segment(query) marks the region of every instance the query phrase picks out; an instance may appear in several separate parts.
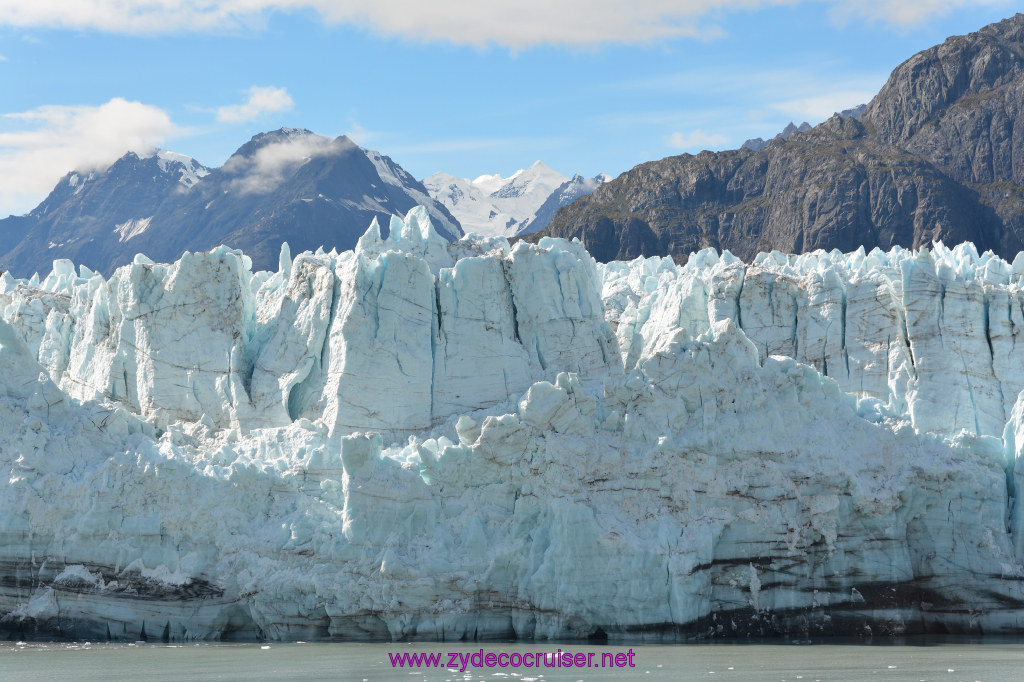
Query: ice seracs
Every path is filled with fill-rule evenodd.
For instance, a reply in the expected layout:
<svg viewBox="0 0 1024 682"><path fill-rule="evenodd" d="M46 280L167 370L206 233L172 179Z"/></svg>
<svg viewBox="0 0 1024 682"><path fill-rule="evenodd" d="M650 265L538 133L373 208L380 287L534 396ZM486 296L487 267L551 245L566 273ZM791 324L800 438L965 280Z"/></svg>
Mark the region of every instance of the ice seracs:
<svg viewBox="0 0 1024 682"><path fill-rule="evenodd" d="M254 272L246 255L223 247L161 265L141 256L108 279L62 260L43 281L0 276L0 492L0 626L10 634L122 639L582 637L601 631L615 639L929 632L1019 632L1024 629L1020 489L1022 434L1024 259L1010 264L966 245L910 251L760 255L752 264L706 249L681 266L660 258L597 265L580 244L548 239L511 248L504 238L443 240L422 208L382 229L374 222L352 252L280 253L277 272Z"/></svg>
<svg viewBox="0 0 1024 682"><path fill-rule="evenodd" d="M918 432L952 436L962 430L981 436L1000 436L1019 392L1024 388L1024 371L1018 368L1016 344L1024 326L1020 305L1022 265L1006 263L989 252L980 257L969 243L951 250L939 243L915 253L896 247L891 252L815 253L801 255L761 254L749 265L709 250L693 255L682 269L660 258L598 266L603 271L606 302L627 368L653 349L673 327L695 336L721 317L734 320L754 343L762 361L770 355L786 355L813 366L851 395L888 406L891 413L911 420Z"/></svg>

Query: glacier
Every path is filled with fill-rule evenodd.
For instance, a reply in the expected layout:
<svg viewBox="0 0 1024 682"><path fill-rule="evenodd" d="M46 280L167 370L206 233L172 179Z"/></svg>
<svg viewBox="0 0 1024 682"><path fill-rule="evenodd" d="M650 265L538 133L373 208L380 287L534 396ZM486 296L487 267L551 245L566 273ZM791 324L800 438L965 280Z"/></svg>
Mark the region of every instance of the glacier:
<svg viewBox="0 0 1024 682"><path fill-rule="evenodd" d="M966 244L931 249L759 255L751 264L709 249L691 255L685 266L660 257L598 265L580 243L544 238L537 245L491 237L446 242L419 207L391 222L386 240L375 221L352 252L281 253L277 272L254 272L246 255L223 247L160 265L141 255L108 278L60 260L42 280L0 275L0 468L0 628L6 636L126 640L608 638L658 641L721 637L1024 632L1024 505L1018 505L1024 438L1024 255L1009 263Z"/></svg>

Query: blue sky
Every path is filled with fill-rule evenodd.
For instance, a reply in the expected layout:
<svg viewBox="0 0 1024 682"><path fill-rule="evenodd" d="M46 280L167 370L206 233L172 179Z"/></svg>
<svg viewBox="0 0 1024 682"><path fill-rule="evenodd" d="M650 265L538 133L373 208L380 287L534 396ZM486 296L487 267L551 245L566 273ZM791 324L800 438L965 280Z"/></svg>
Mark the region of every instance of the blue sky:
<svg viewBox="0 0 1024 682"><path fill-rule="evenodd" d="M1016 2L948 0L879 0L871 3L842 0L525 0L490 2L475 0L65 0L0 0L0 216L24 213L37 205L66 171L105 166L125 152L159 145L216 167L253 134L283 126L308 128L325 136L348 134L362 145L386 153L420 179L438 170L469 178L488 173L508 174L539 159L565 174L620 173L641 162L680 153L735 148L749 137L771 137L790 121L819 123L834 111L867 101L900 62L950 35L967 33L1014 13Z"/></svg>

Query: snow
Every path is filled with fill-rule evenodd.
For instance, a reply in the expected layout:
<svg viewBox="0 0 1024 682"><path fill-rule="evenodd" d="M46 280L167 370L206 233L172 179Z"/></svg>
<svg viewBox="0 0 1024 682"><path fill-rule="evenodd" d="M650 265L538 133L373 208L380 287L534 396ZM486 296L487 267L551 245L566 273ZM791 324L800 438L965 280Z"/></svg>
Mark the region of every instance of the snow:
<svg viewBox="0 0 1024 682"><path fill-rule="evenodd" d="M534 216L537 210L553 192L569 179L538 161L526 169L521 169L505 179L499 174L480 176L472 181L445 173L437 173L427 178L423 182L431 197L445 205L459 221L466 233L473 233L483 236L513 236L521 231Z"/></svg>
<svg viewBox="0 0 1024 682"><path fill-rule="evenodd" d="M353 252L281 253L278 272L253 272L247 256L223 247L160 265L141 256L108 279L61 259L43 281L0 276L0 608L1 628L131 640L164 632L173 640L246 637L294 640L586 636L600 629L613 638L663 639L771 634L958 632L1021 632L1024 513L1014 502L1024 471L1015 464L1024 451L1024 256L1011 264L966 245L909 251L759 255L751 265L707 249L682 266L660 257L599 266L578 243L551 239L512 247L501 237L445 242L422 207L392 221L387 240L375 221Z"/></svg>
<svg viewBox="0 0 1024 682"><path fill-rule="evenodd" d="M577 198L591 193L599 186L611 180L611 176L605 173L601 173L593 178L586 178L577 174L571 180L571 181L558 189L558 203L562 206L567 205Z"/></svg>
<svg viewBox="0 0 1024 682"><path fill-rule="evenodd" d="M67 176L67 183L69 187L73 188L73 193L76 195L83 191L87 183L95 178L95 171L90 172L84 177L76 171Z"/></svg>
<svg viewBox="0 0 1024 682"><path fill-rule="evenodd" d="M192 157L166 150L159 149L154 152L161 172L179 172L179 182L186 187L191 187L211 172L204 166Z"/></svg>
<svg viewBox="0 0 1024 682"><path fill-rule="evenodd" d="M511 175L508 179L504 178L499 174L482 174L470 182L477 187L483 192L489 195L499 190L507 181L518 177L524 171L521 169Z"/></svg>
<svg viewBox="0 0 1024 682"><path fill-rule="evenodd" d="M139 219L133 219L117 225L113 231L118 234L118 242L125 242L143 233L149 228L152 216Z"/></svg>

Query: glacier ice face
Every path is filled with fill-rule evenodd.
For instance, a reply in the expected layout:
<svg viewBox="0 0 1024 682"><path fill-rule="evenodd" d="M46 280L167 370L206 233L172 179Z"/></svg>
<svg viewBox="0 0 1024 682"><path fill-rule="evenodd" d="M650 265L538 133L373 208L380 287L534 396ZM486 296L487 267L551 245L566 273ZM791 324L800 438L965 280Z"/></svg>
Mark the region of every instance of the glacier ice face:
<svg viewBox="0 0 1024 682"><path fill-rule="evenodd" d="M694 337L721 319L732 319L756 345L761 362L773 354L791 357L836 380L844 392L888 406L890 415L908 417L917 431L951 437L964 430L974 435L1000 437L1024 381L1016 340L1024 331L1022 284L1024 260L1013 266L988 253L980 257L969 243L950 250L938 243L932 251L911 252L896 247L892 252L816 253L793 256L779 253L761 254L749 265L703 250L680 269L659 258L601 265L605 295L615 300L608 308L627 369L676 329Z"/></svg>
<svg viewBox="0 0 1024 682"><path fill-rule="evenodd" d="M692 255L685 267L660 258L597 265L579 244L548 239L511 248L503 238L445 243L417 208L383 238L373 224L352 253L281 253L279 271L253 273L244 254L224 248L159 265L140 258L107 279L61 260L41 283L0 275L0 461L8 480L0 489L0 628L23 637L39 633L120 639L577 637L602 631L613 637L664 638L784 633L1020 632L1024 624L1024 514L1015 502L1024 470L1015 464L1024 449L1024 343L1020 344L1024 260L1009 264L969 247L864 253L762 254L751 265L709 250Z"/></svg>

